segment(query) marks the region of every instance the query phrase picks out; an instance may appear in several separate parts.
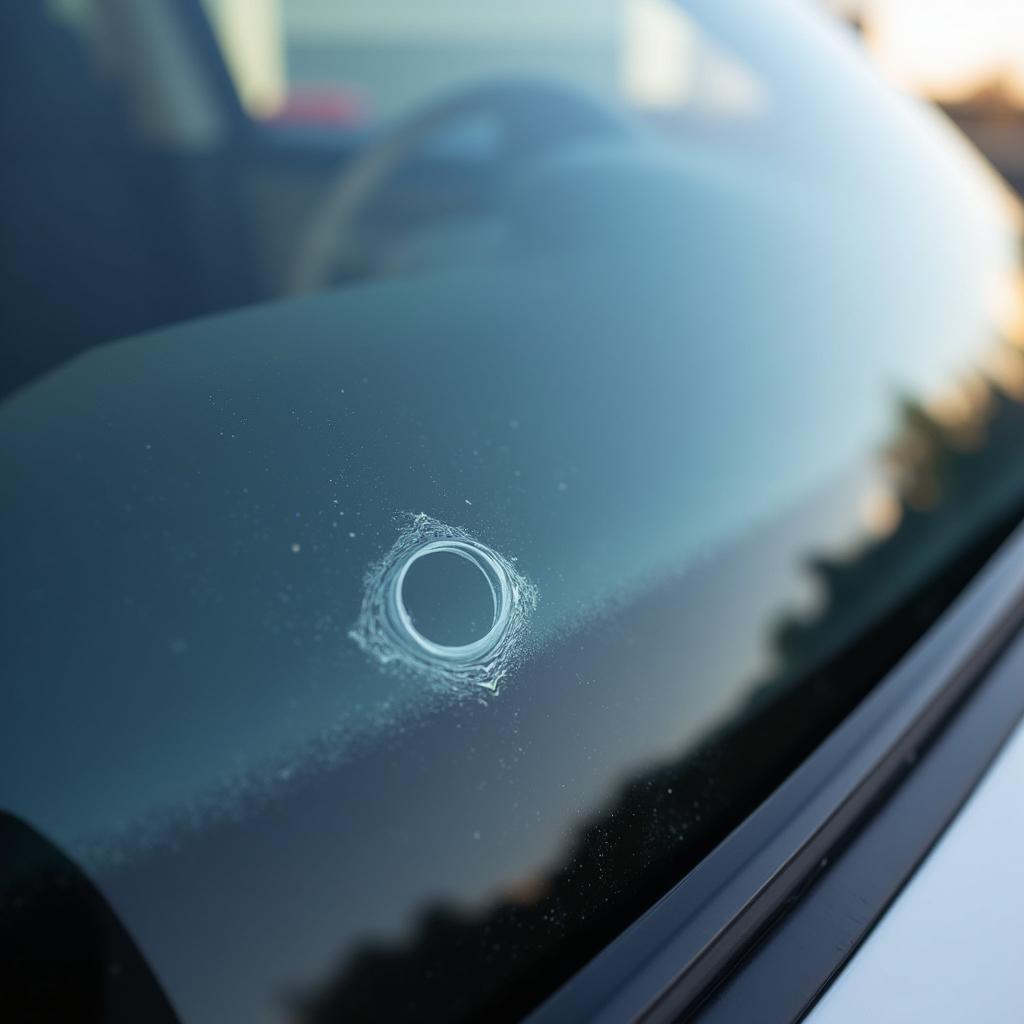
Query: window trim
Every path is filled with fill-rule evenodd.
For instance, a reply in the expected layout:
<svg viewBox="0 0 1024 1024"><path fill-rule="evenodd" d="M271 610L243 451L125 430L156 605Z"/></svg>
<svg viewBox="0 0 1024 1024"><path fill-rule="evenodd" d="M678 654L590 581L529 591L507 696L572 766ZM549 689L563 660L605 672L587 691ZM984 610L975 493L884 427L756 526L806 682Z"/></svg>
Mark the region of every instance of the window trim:
<svg viewBox="0 0 1024 1024"><path fill-rule="evenodd" d="M811 888L837 854L885 802L943 728L1024 623L1024 526L1019 527L917 644L785 782L671 891L526 1019L532 1024L587 1020L604 1024L622 1020L667 1021L692 1016L798 899ZM1001 725L982 746L986 759L958 758L955 765L963 783L942 793L943 821L948 821L1024 710L1024 693L1014 716L1002 712L995 723ZM920 823L915 864L937 837L933 821ZM721 1000L706 1005L713 1020L715 1005L726 1005ZM848 941L841 959L849 955L856 942ZM815 980L819 992L831 974ZM869 914L860 914L866 934Z"/></svg>
<svg viewBox="0 0 1024 1024"><path fill-rule="evenodd" d="M852 956L971 797L989 767L1016 733L1024 711L1024 689L1019 685L1024 671L1024 635L1018 635L1009 650L999 659L945 729L923 753L898 786L815 882L733 975L696 1012L701 1024L725 1024L745 1017L742 1007L756 1004L766 1020L801 1020Z"/></svg>

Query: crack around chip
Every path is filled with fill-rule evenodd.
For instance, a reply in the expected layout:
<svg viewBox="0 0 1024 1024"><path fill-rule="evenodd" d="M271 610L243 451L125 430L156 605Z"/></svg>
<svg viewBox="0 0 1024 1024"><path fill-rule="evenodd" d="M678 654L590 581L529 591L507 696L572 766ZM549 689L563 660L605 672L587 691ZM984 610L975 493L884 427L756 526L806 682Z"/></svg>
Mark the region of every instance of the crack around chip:
<svg viewBox="0 0 1024 1024"><path fill-rule="evenodd" d="M359 617L349 635L367 655L387 670L418 675L439 689L465 693L483 690L496 694L502 682L526 654L529 618L537 603L537 590L507 558L480 542L461 527L451 526L422 513L403 516L406 521L390 551L370 567L364 579L364 595ZM402 586L410 566L425 554L446 552L469 560L482 572L489 586L494 606L492 623L485 635L468 644L450 647L431 641L416 629L404 605Z"/></svg>

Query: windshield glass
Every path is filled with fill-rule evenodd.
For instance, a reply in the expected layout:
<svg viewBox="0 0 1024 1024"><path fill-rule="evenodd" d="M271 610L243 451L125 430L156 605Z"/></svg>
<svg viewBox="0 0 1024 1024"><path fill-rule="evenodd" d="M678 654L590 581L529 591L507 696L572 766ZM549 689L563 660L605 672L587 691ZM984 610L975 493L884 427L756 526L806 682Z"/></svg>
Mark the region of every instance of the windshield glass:
<svg viewBox="0 0 1024 1024"><path fill-rule="evenodd" d="M0 469L6 484L0 751L0 845L26 852L0 861L0 893L45 892L0 917L11 936L60 930L69 1006L94 995L138 1020L149 987L182 1022L511 1019L529 1011L686 874L788 775L931 625L1017 520L1024 500L1024 323L1017 206L938 116L885 92L848 46L797 5L629 0L498 3L292 0L47 0L0 13L0 250L4 279ZM27 944L19 976L50 978L50 954ZM73 911L55 878L78 878Z"/></svg>

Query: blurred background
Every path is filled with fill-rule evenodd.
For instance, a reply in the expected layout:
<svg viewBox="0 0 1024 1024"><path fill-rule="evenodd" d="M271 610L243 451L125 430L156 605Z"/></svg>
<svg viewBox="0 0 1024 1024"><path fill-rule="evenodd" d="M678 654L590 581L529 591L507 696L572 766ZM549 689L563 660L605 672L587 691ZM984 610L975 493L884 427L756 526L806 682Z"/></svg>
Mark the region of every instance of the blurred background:
<svg viewBox="0 0 1024 1024"><path fill-rule="evenodd" d="M1024 190L1024 3L1019 0L823 0L827 9L851 27L882 72L903 89L938 104L978 146L1019 192Z"/></svg>
<svg viewBox="0 0 1024 1024"><path fill-rule="evenodd" d="M459 67L456 55L470 52L486 67L488 38L508 56L509 39L522 41L522 64L543 64L544 55L562 73L575 62L578 81L598 80L613 64L626 68L625 93L635 104L647 107L674 102L694 83L713 83L712 94L749 102L749 84L695 33L672 0L581 0L553 5L540 0L523 0L513 5L481 5L468 0L450 0L425 6L413 0L393 0L383 5L340 5L327 0L206 0L249 112L264 118L356 125L402 111L405 101L477 69ZM938 104L966 133L1020 192L1024 187L1024 0L805 0L821 6L854 33L883 73L901 88ZM407 91L395 77L395 62L387 61L387 82L383 81L382 47L391 54L404 43L407 49ZM553 21L560 12L565 30L561 38ZM620 52L624 40L636 59ZM338 80L339 67L347 68L345 81Z"/></svg>

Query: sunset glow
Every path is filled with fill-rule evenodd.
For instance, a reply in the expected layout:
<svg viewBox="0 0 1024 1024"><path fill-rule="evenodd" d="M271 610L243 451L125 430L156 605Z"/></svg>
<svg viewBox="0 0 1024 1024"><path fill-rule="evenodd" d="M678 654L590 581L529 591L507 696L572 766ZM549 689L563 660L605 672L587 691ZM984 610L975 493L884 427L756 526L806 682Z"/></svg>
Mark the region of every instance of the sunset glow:
<svg viewBox="0 0 1024 1024"><path fill-rule="evenodd" d="M1024 4L1018 0L864 0L858 5L843 4L844 8L859 7L871 48L886 71L906 88L946 102L962 101L983 91L992 92L1013 103L1024 106Z"/></svg>

